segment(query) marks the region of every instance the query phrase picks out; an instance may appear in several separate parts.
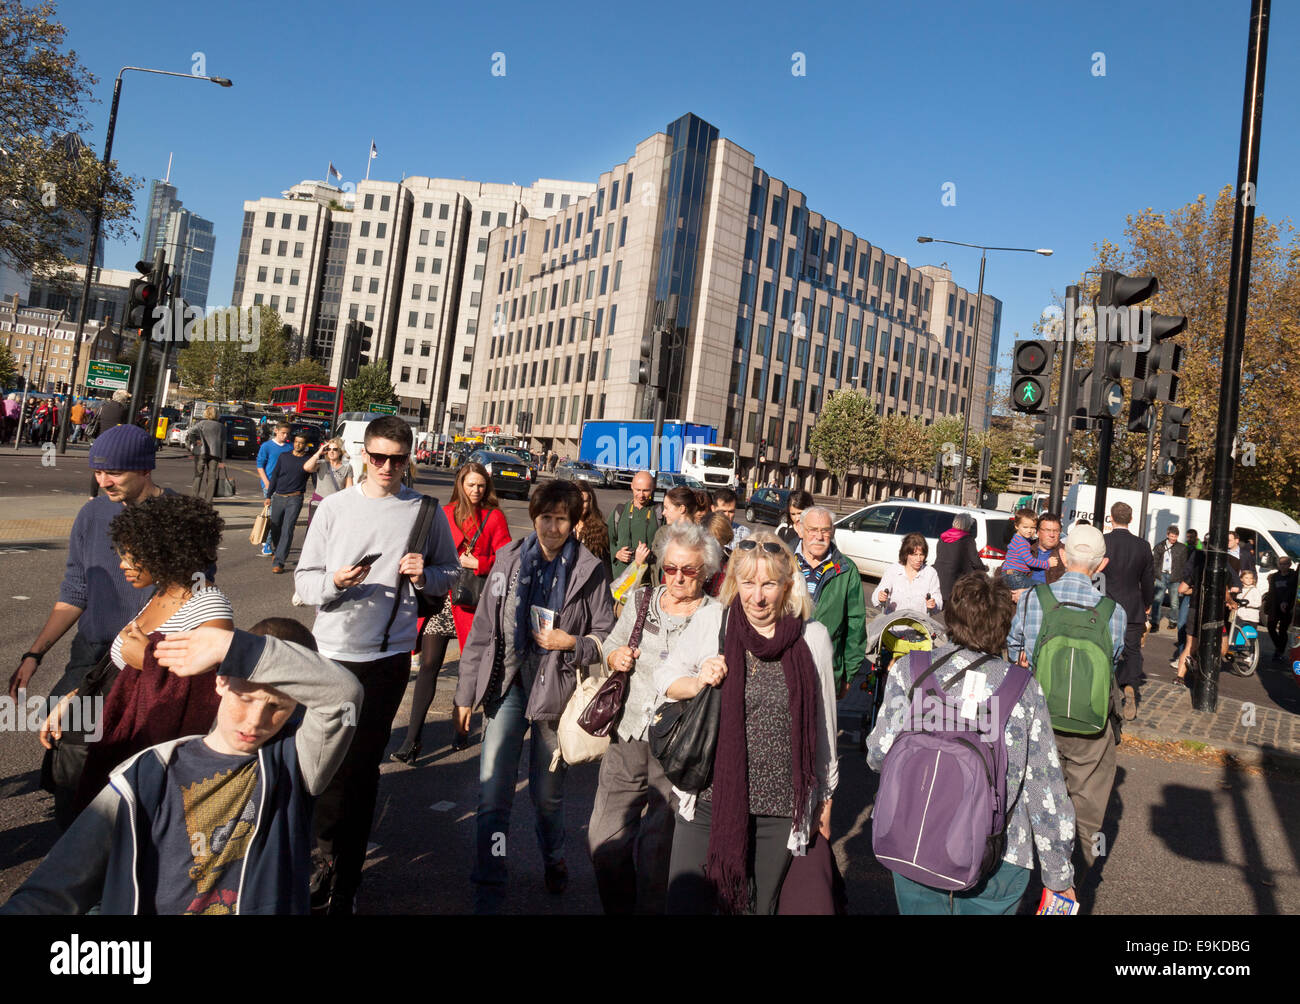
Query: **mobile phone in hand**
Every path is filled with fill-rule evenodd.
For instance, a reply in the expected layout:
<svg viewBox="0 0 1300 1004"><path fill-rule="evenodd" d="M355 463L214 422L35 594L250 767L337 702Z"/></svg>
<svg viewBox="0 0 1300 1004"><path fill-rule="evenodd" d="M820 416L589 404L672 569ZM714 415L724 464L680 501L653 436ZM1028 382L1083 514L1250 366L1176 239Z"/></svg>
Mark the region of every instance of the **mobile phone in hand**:
<svg viewBox="0 0 1300 1004"><path fill-rule="evenodd" d="M371 566L376 560L382 556L382 552L374 552L364 556L354 563L353 567Z"/></svg>

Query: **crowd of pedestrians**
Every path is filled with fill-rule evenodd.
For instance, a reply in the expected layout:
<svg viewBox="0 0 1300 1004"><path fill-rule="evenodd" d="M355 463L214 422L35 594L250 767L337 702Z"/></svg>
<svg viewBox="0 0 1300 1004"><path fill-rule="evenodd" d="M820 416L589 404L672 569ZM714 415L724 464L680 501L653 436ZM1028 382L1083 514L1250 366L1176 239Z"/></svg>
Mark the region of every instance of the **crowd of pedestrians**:
<svg viewBox="0 0 1300 1004"><path fill-rule="evenodd" d="M390 416L366 426L359 483L337 438L313 451L282 422L256 459L272 530L263 550L283 572L303 503L313 505L294 578L295 602L317 609L313 624L269 617L245 629L215 575L223 522L210 503L226 454L213 413L189 433L202 446L192 497L154 486L155 448L144 430L123 423L100 433L89 454L101 496L85 503L74 525L60 598L9 682L16 699L50 649L75 625L71 659L51 694L42 775L64 836L1 913L354 913L392 723L420 656L405 741L389 758L416 766L426 719L452 638L460 648L453 708L455 749L469 748L472 716L483 715L473 856L467 867L476 913L501 913L520 874L505 851L526 740L528 790L547 892L564 895L576 853L565 842L566 729L586 706L585 676L611 706L585 849L606 914L837 913L847 909L830 824L839 771L839 707L863 673L880 679L880 698L862 733L867 764L881 775L871 828L875 859L890 871L899 913L1016 913L1036 869L1046 891L1070 902L1104 851L1103 824L1115 777L1118 734L1141 700L1143 632L1176 622L1184 637L1180 676L1197 635L1200 551L1173 528L1155 552L1127 530L1133 513L1117 502L1109 534L1079 523L1063 538L1059 515L1019 511L1003 568L987 573L966 513L941 534L933 565L925 536L905 534L897 559L869 592L836 543L833 513L797 490L776 533L735 525L736 494L672 487L657 506L650 472L635 475L629 499L604 516L590 487L548 478L531 492L528 534L513 540L485 467L461 463L444 507L402 483L414 449L410 425ZM1297 587L1289 559L1261 583L1247 544L1232 539L1230 607L1285 637ZM102 735L79 734L68 722L71 703L88 695L103 698ZM896 651L876 647L882 626L906 620L933 632Z"/></svg>

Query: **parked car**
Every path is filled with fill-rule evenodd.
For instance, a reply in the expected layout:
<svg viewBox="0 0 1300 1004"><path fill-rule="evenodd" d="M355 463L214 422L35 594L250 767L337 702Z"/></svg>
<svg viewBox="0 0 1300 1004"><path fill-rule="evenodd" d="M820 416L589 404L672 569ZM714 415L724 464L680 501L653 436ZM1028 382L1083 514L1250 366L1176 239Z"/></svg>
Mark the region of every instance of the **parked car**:
<svg viewBox="0 0 1300 1004"><path fill-rule="evenodd" d="M692 476L680 474L664 473L659 473L656 478L656 482L653 494L653 502L661 503L669 490L678 486L685 486L695 490L708 490L702 481Z"/></svg>
<svg viewBox="0 0 1300 1004"><path fill-rule="evenodd" d="M594 487L603 488L607 486L606 474L593 464L583 461L573 461L569 463L560 465L555 472L555 478L561 480L582 481Z"/></svg>
<svg viewBox="0 0 1300 1004"><path fill-rule="evenodd" d="M517 457L508 453L481 449L469 454L468 460L482 464L492 479L493 488L498 495L512 495L519 499L526 499L533 485L530 469Z"/></svg>
<svg viewBox="0 0 1300 1004"><path fill-rule="evenodd" d="M183 448L186 446L186 438L190 425L187 421L181 420L170 425L167 440L169 444L179 446Z"/></svg>
<svg viewBox="0 0 1300 1004"><path fill-rule="evenodd" d="M1009 513L991 510L910 500L876 502L836 521L835 543L839 550L853 561L863 575L879 578L888 566L897 563L903 536L915 532L925 537L929 548L928 563L933 563L940 535L952 526L953 516L964 511L975 519L975 538L979 555L988 570L996 570L1005 559L1007 546L1015 531Z"/></svg>
<svg viewBox="0 0 1300 1004"><path fill-rule="evenodd" d="M507 446L499 446L495 448L496 452L508 454L516 457L530 469L530 479L534 484L539 480L541 467L540 462L530 451L519 447Z"/></svg>
<svg viewBox="0 0 1300 1004"><path fill-rule="evenodd" d="M231 459L242 459L255 458L260 446L256 422L246 417L233 415L221 415L218 420L226 429L226 441L227 457Z"/></svg>
<svg viewBox="0 0 1300 1004"><path fill-rule="evenodd" d="M779 525L784 518L787 511L787 501L791 493L790 489L770 487L758 487L748 501L745 513L747 522L751 524L761 522Z"/></svg>

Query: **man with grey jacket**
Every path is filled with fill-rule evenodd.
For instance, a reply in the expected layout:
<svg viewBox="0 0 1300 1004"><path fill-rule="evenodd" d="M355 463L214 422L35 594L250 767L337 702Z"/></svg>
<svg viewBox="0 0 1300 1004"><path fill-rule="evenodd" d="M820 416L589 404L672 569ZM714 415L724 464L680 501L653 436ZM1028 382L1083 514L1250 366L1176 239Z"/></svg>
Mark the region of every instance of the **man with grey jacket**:
<svg viewBox="0 0 1300 1004"><path fill-rule="evenodd" d="M320 651L359 678L365 695L352 746L332 782L317 801L315 815L317 855L312 904L333 914L350 914L359 884L377 796L380 763L390 738L392 722L410 678L411 654L417 643L418 611L415 590L430 598L447 594L461 568L447 522L435 506L422 551L408 551L408 543L421 510L422 495L402 485L402 474L412 457L412 426L396 416L383 416L366 425L362 455L368 472L364 482L328 496L320 505L310 525L294 575L296 591L304 603L320 607L312 630Z"/></svg>
<svg viewBox="0 0 1300 1004"><path fill-rule="evenodd" d="M1152 605L1150 628L1153 632L1158 631L1162 607L1167 599L1171 608L1170 624L1176 619L1179 602L1177 586L1183 578L1188 550L1187 545L1178 542L1179 528L1172 524L1166 531L1166 539L1153 548L1154 584L1154 597Z"/></svg>
<svg viewBox="0 0 1300 1004"><path fill-rule="evenodd" d="M186 433L186 444L195 455L195 474L193 495L211 503L215 493L216 480L226 460L226 443L225 426L219 422L217 407L209 405L205 410L203 419L195 423Z"/></svg>

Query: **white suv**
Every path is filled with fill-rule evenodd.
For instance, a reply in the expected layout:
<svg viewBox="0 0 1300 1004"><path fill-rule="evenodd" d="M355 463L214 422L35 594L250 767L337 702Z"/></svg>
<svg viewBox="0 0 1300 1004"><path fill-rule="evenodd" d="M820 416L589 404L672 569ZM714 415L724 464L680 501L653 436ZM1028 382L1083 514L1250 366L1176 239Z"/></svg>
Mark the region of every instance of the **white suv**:
<svg viewBox="0 0 1300 1004"><path fill-rule="evenodd" d="M980 557L990 571L996 570L1005 559L1006 547L1014 533L1009 513L902 499L874 503L839 520L835 525L835 543L839 550L852 560L863 575L879 579L887 566L898 563L902 538L909 533L919 533L926 539L929 549L927 563L933 564L940 535L952 526L953 517L959 513L967 513L975 519L974 534Z"/></svg>

